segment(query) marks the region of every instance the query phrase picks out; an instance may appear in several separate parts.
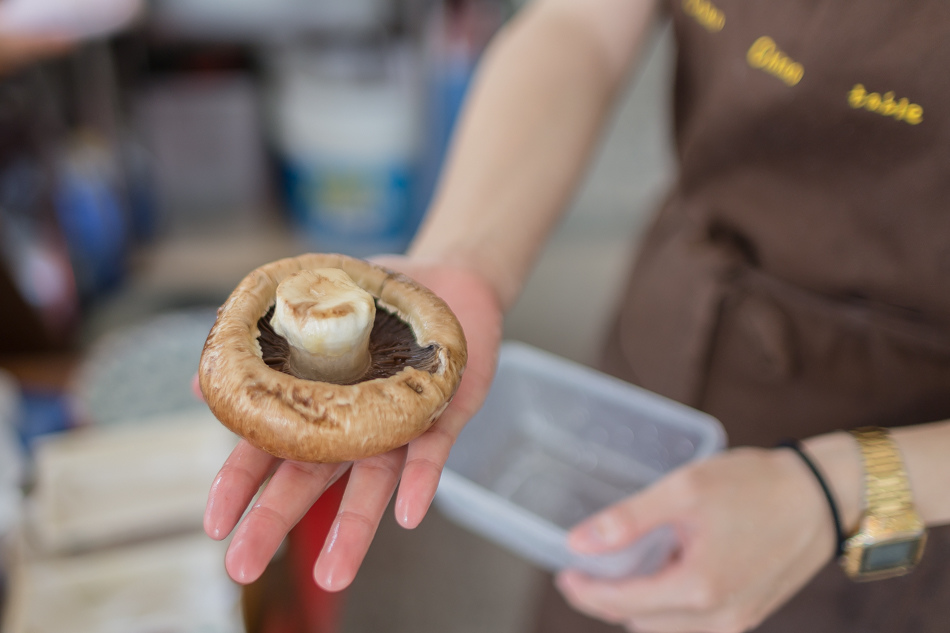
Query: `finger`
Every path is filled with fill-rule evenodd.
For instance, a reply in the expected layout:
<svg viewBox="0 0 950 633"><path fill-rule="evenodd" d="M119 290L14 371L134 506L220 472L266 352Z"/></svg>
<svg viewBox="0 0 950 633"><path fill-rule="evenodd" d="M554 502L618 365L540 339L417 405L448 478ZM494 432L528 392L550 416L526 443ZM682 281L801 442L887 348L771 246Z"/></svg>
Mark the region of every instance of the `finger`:
<svg viewBox="0 0 950 633"><path fill-rule="evenodd" d="M282 462L273 475L257 501L241 523L229 547L225 560L225 566L232 579L243 584L253 582L261 575L286 535L327 488L346 472L349 464L317 464L291 461Z"/></svg>
<svg viewBox="0 0 950 633"><path fill-rule="evenodd" d="M465 420L464 415L449 408L435 424L424 434L409 444L407 461L404 468L395 507L396 519L401 526L410 529L417 527L421 522L429 508L438 486L442 471L457 437Z"/></svg>
<svg viewBox="0 0 950 633"><path fill-rule="evenodd" d="M598 582L576 571L565 571L555 576L555 585L567 602L575 609L592 617L613 623L644 615L643 609L632 603L632 599L639 587L635 581ZM656 610L650 609L647 613L654 614Z"/></svg>
<svg viewBox="0 0 950 633"><path fill-rule="evenodd" d="M425 516L435 495L444 466L457 437L468 421L480 409L492 377L494 368L493 359L491 363L473 363L467 368L458 392L447 409L427 432L409 444L407 461L403 472L395 507L396 519L401 526L410 529L417 527Z"/></svg>
<svg viewBox="0 0 950 633"><path fill-rule="evenodd" d="M191 383L191 388L193 393L198 400L204 401L204 397L200 385L200 379L197 373L193 375Z"/></svg>
<svg viewBox="0 0 950 633"><path fill-rule="evenodd" d="M575 571L564 571L556 577L556 585L567 601L578 610L599 617L621 618L627 621L632 620L642 624L646 618L657 618L678 614L695 617L707 611L711 603L700 582L694 581L684 565L676 561L656 574L619 580L606 580L596 579Z"/></svg>
<svg viewBox="0 0 950 633"><path fill-rule="evenodd" d="M406 458L406 448L402 447L384 454L359 461L354 464L337 516L331 528L325 545L317 559L314 569L314 578L318 585L328 591L339 591L348 586L355 577L375 534L381 518L393 494Z"/></svg>
<svg viewBox="0 0 950 633"><path fill-rule="evenodd" d="M585 554L598 554L623 548L663 525L674 525L680 522L692 499L690 488L680 482L683 477L675 473L662 479L633 496L605 509L574 527L568 534L568 544L572 549Z"/></svg>
<svg viewBox="0 0 950 633"><path fill-rule="evenodd" d="M717 624L718 618L673 612L675 613L665 613L630 619L624 622L627 630L636 633L678 633L700 631L738 631L747 630L743 628L734 628L725 622L721 625Z"/></svg>
<svg viewBox="0 0 950 633"><path fill-rule="evenodd" d="M5 33L0 39L0 72L6 72L32 61L63 54L74 48L76 44L73 39L62 36L13 36Z"/></svg>
<svg viewBox="0 0 950 633"><path fill-rule="evenodd" d="M242 439L232 452L218 473L210 489L203 522L205 532L212 538L219 540L223 539L231 532L265 480L272 474L280 460L252 446Z"/></svg>

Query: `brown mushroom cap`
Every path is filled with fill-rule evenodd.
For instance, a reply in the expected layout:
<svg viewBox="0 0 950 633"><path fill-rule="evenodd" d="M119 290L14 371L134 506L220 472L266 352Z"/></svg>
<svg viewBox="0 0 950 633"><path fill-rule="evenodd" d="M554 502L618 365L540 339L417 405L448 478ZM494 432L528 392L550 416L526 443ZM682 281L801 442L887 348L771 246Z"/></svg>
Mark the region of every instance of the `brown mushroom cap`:
<svg viewBox="0 0 950 633"><path fill-rule="evenodd" d="M441 298L404 275L358 259L336 254L307 254L266 264L245 277L221 308L203 349L199 370L200 388L211 410L224 425L259 448L281 458L313 462L345 462L380 454L405 444L426 431L446 407L458 387L467 357L464 335L456 317ZM266 366L262 358L257 321L274 305L277 285L285 278L300 270L339 267L376 299L379 308L392 312L408 324L420 346L435 346L437 362L431 372L407 366L393 376L344 385L301 379Z"/></svg>

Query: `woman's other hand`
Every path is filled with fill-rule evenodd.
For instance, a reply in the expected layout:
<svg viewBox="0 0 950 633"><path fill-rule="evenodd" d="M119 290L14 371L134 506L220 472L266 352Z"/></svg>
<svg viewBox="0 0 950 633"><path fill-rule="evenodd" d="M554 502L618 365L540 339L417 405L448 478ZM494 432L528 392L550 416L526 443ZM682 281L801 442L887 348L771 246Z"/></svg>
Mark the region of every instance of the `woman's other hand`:
<svg viewBox="0 0 950 633"><path fill-rule="evenodd" d="M583 553L601 553L625 547L659 525L673 525L681 547L669 564L655 575L611 581L593 579L573 570L560 573L555 582L569 603L586 614L640 633L667 632L693 632L738 633L754 627L789 599L831 559L836 543L829 507L818 483L793 451L744 448L731 450L717 457L683 467L633 497L628 498L577 526L569 535L570 546Z"/></svg>

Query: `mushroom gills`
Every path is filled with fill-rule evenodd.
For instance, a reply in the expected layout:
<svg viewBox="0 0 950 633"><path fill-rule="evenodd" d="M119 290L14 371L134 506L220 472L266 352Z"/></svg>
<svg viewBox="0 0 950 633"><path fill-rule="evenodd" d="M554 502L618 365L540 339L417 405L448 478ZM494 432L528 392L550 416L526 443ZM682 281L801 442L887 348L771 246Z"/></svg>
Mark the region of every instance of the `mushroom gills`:
<svg viewBox="0 0 950 633"><path fill-rule="evenodd" d="M431 373L437 372L440 362L438 345L420 346L410 326L396 315L379 306L377 301L377 309L369 339L370 364L362 375L345 381L328 380L337 384L355 384L368 380L393 376L408 366ZM303 379L312 380L295 369L291 361L291 346L285 338L275 332L270 323L275 310L274 305L260 318L257 325L260 332L259 341L263 361L272 369Z"/></svg>

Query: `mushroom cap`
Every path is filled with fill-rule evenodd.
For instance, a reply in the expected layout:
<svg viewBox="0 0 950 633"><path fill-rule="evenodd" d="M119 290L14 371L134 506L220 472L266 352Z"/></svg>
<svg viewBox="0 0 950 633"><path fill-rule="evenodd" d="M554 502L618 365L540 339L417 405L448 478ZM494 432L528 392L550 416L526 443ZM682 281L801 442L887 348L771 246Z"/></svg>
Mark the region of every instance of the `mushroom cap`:
<svg viewBox="0 0 950 633"><path fill-rule="evenodd" d="M365 261L338 254L307 254L266 264L245 277L222 306L202 352L199 370L200 389L214 415L227 427L257 447L277 457L301 461L334 463L361 459L400 447L426 431L445 409L457 389L468 356L461 324L442 299L405 275ZM394 375L347 385L301 379L271 368L263 362L257 322L274 305L277 285L285 278L303 269L333 268L343 269L357 284L376 298L380 307L394 313L409 325L420 347L435 345L437 361L434 371L423 371L407 366Z"/></svg>

